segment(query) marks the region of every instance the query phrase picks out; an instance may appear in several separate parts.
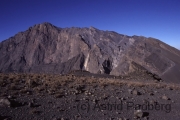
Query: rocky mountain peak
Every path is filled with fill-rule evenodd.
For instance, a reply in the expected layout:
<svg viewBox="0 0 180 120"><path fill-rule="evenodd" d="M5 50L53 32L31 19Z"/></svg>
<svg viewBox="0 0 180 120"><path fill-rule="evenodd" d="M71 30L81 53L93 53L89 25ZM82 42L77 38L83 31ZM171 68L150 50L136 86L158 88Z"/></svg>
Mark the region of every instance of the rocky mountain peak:
<svg viewBox="0 0 180 120"><path fill-rule="evenodd" d="M141 36L130 36L119 34L115 32L111 31L103 31L93 27L87 28L79 28L75 27L69 28L60 28L55 26L47 22L43 22L45 23L35 25L31 27L27 30L19 33L11 38L0 43L0 72L14 72L47 73L51 73L60 74L67 73L73 70L84 70L88 71L92 73L107 74L119 76L120 75L126 75L133 72L137 72L147 71L156 75L160 76L163 80L167 81L171 81L179 82L180 74L179 76L180 66L180 51L164 43L159 40L152 38L148 38Z"/></svg>

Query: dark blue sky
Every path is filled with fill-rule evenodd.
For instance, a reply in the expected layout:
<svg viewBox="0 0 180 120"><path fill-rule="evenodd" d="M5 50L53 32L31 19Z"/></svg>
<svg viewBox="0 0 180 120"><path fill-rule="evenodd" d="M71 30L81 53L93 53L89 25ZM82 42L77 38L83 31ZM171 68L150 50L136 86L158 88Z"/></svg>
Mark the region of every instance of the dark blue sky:
<svg viewBox="0 0 180 120"><path fill-rule="evenodd" d="M180 49L180 0L0 0L0 41L7 39L12 36L19 32L27 29L31 26L44 22L49 22L59 27L88 27L93 26L99 29L104 30L108 30L115 31L122 34L131 35L140 35L148 37L153 37L161 40L170 45Z"/></svg>

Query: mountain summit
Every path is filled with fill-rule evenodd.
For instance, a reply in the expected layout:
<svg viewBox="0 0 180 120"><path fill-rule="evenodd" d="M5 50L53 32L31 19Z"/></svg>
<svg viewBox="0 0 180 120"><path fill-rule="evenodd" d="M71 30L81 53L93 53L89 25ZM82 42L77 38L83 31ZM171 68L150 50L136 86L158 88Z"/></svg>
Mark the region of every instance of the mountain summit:
<svg viewBox="0 0 180 120"><path fill-rule="evenodd" d="M171 82L180 82L180 51L164 43L159 40L152 38L148 38L141 36L130 36L119 34L115 32L111 31L105 31L99 30L93 27L85 28L78 28L74 27L70 28L60 28L46 22L47 23L38 24L31 27L27 30L19 33L12 37L0 43L0 72L6 73L13 72L40 73L53 73L58 74L67 73L73 70L85 70L94 73L116 75L116 76L123 75L137 71L147 71L151 73L155 74L161 77L164 81Z"/></svg>

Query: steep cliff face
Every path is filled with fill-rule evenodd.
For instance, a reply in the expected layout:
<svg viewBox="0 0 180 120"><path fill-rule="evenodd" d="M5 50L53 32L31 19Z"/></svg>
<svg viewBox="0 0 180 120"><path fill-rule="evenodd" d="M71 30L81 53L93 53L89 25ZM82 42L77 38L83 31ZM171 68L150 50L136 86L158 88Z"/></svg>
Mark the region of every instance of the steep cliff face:
<svg viewBox="0 0 180 120"><path fill-rule="evenodd" d="M92 27L88 28L59 28L49 23L42 23L34 26L23 32L21 32L10 38L0 43L0 72L20 72L43 73L67 73L73 70L84 70L88 71L92 73L96 73L116 75L124 75L135 71L142 70L137 65L146 70L152 73L159 75L163 80L167 81L171 81L180 82L180 51L156 39L151 38L147 38L140 36L129 36L123 35L110 31L103 31Z"/></svg>

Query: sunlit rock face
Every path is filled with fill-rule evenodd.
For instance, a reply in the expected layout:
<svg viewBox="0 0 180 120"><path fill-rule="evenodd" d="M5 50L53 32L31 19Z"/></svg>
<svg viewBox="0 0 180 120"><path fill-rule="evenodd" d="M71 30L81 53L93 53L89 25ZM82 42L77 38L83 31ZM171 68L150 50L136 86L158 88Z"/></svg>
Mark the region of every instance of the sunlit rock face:
<svg viewBox="0 0 180 120"><path fill-rule="evenodd" d="M168 81L179 82L180 74L180 51L156 39L152 38L148 38L140 36L130 36L119 34L115 32L111 31L105 31L99 30L93 27L87 28L79 28L75 27L69 28L60 28L53 25L49 23L42 23L34 26L23 32L21 32L10 38L0 43L0 72L10 72L43 73L49 73L62 74L67 73L73 70L85 70L94 73L116 75L116 76L123 75L136 71L148 71L161 77L164 81Z"/></svg>

